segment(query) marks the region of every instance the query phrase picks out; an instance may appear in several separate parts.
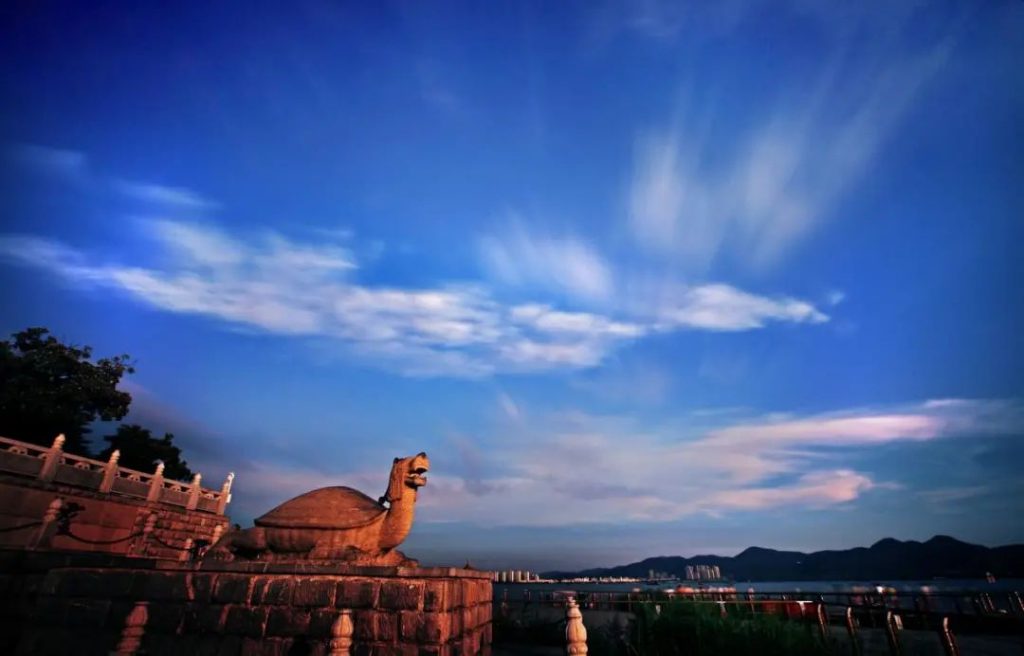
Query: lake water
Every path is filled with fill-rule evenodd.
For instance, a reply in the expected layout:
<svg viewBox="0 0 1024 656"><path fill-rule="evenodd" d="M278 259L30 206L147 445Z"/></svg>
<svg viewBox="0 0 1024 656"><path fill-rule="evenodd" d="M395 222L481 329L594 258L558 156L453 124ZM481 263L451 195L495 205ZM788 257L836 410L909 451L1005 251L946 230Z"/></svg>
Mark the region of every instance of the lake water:
<svg viewBox="0 0 1024 656"><path fill-rule="evenodd" d="M1000 579L991 583L983 579L933 579L935 580L867 581L738 581L731 583L711 583L706 586L712 588L731 586L741 593L752 589L756 592L770 593L777 592L833 593L861 591L872 591L878 586L894 589L898 592L921 592L923 588L932 593L940 593L966 591L973 592L1000 592L1019 591L1024 593L1024 579ZM694 582L667 582L649 584L641 582L629 583L548 583L536 582L512 584L494 583L494 597L500 599L506 589L511 600L521 597L526 590L548 593L559 591L594 592L628 592L638 589L642 591L654 591L672 589L681 584L696 587Z"/></svg>

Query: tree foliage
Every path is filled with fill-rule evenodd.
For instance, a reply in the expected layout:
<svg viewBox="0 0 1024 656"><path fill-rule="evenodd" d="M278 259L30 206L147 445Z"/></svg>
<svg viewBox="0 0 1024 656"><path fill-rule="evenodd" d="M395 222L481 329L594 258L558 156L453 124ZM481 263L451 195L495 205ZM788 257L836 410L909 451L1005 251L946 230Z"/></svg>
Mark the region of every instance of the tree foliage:
<svg viewBox="0 0 1024 656"><path fill-rule="evenodd" d="M154 438L151 431L136 424L121 424L114 433L103 438L110 444L101 454L102 459L107 459L114 450L119 450L120 456L119 463L125 467L151 473L159 460L165 464L164 476L170 479L185 481L192 478L193 473L181 456L181 450L172 443L173 435L167 432L162 439Z"/></svg>
<svg viewBox="0 0 1024 656"><path fill-rule="evenodd" d="M65 448L68 452L89 455L88 433L90 424L97 419L105 421L119 420L127 414L132 397L116 387L124 374L134 372L127 355L119 355L92 361L92 347L78 347L61 343L44 328L33 327L14 334L11 340L0 341L0 435L42 445L49 445L57 434L63 433L66 437Z"/></svg>

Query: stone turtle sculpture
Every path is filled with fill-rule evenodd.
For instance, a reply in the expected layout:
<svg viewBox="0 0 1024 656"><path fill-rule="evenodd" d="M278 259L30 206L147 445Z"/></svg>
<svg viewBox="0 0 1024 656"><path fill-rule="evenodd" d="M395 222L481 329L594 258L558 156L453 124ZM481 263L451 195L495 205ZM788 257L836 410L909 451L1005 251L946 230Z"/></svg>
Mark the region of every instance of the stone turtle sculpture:
<svg viewBox="0 0 1024 656"><path fill-rule="evenodd" d="M254 521L255 527L231 531L209 549L206 558L232 560L236 558L280 562L301 560L344 561L357 564L413 566L417 563L395 549L407 536L412 526L418 489L427 483L425 476L429 469L429 459L424 452L414 456L394 459L386 494L377 501L354 489L340 486L322 488L308 492L283 503Z"/></svg>

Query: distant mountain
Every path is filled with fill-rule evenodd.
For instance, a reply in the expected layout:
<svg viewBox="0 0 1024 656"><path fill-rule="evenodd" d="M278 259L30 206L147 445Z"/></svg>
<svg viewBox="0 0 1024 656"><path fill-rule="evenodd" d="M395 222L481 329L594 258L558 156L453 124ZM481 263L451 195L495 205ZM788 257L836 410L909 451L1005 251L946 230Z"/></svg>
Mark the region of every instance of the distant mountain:
<svg viewBox="0 0 1024 656"><path fill-rule="evenodd" d="M993 548L966 543L947 536L936 536L925 542L907 541L885 538L868 548L860 547L846 550L806 553L751 547L734 557L700 555L689 558L679 556L655 557L623 566L585 570L578 572L545 572L544 576L554 578L581 576L610 576L647 577L650 570L669 573L684 578L686 565L718 565L723 575L739 581L858 580L885 580L947 578L982 578L988 571L998 577L1024 578L1024 543Z"/></svg>

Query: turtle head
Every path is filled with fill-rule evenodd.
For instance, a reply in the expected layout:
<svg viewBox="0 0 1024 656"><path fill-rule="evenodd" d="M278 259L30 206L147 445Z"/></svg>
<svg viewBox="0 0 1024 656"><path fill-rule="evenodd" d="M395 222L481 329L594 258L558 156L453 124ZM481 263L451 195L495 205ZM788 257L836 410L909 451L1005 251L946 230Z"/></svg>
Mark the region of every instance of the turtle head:
<svg viewBox="0 0 1024 656"><path fill-rule="evenodd" d="M429 459L424 451L416 455L405 458L395 458L392 467L386 499L393 502L401 498L405 488L410 488L414 490L427 484L425 475L429 470Z"/></svg>

